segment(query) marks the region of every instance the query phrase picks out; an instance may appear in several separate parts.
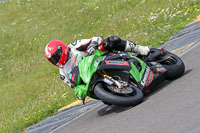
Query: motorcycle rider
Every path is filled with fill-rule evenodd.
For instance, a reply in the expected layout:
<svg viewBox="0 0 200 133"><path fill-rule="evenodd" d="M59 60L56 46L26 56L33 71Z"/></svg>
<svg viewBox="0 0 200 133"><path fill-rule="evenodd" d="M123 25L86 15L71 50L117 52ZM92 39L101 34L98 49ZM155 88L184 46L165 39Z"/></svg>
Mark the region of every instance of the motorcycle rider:
<svg viewBox="0 0 200 133"><path fill-rule="evenodd" d="M48 60L53 64L59 67L60 77L69 87L74 88L75 95L80 99L84 99L87 95L84 90L81 90L85 88L75 88L76 84L78 75L79 74L78 69L78 62L80 62L85 56L94 54L97 48L98 49L107 52L112 52L113 50L129 52L134 52L139 54L146 55L148 54L150 50L150 46L144 46L138 45L128 40L124 40L116 36L111 36L107 38L104 39L104 38L100 36L96 36L89 39L85 39L77 40L74 41L67 46L66 44L59 40L53 40L48 43L45 48L45 55ZM64 66L67 62L72 56L76 56L76 63L73 68L69 75L65 75L64 72Z"/></svg>

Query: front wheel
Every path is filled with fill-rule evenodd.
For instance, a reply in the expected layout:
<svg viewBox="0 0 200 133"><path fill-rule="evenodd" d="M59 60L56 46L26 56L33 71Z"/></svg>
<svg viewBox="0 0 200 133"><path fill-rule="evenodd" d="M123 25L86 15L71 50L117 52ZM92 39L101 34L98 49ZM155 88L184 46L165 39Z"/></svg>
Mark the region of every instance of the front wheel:
<svg viewBox="0 0 200 133"><path fill-rule="evenodd" d="M131 95L119 95L110 91L109 90L106 84L102 83L99 83L95 86L94 91L95 95L104 102L110 104L122 106L133 106L138 104L142 102L144 97L143 92L139 89L135 87L134 88L130 88L134 90L134 93ZM130 85L129 87L131 87Z"/></svg>

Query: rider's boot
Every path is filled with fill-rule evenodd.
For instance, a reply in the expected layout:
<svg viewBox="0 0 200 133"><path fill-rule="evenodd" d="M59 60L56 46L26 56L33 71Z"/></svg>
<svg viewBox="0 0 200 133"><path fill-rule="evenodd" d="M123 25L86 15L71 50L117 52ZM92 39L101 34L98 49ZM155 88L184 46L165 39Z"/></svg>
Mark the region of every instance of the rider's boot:
<svg viewBox="0 0 200 133"><path fill-rule="evenodd" d="M135 52L142 55L148 55L148 54L150 51L150 47L148 46L144 46L138 45L132 42L127 40L126 43L125 51L128 52Z"/></svg>

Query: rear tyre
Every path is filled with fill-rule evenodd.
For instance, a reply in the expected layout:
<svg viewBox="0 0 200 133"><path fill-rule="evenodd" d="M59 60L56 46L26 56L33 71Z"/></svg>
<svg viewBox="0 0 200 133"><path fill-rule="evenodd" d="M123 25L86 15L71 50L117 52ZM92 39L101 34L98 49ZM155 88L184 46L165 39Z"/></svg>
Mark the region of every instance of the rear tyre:
<svg viewBox="0 0 200 133"><path fill-rule="evenodd" d="M105 83L99 83L95 86L94 91L95 95L105 103L110 104L122 106L133 106L138 104L142 102L144 97L143 92L139 89L134 87L133 89L135 90L135 95L130 96L124 95L125 96L121 95L114 94L110 92L109 92L106 85L103 84Z"/></svg>
<svg viewBox="0 0 200 133"><path fill-rule="evenodd" d="M166 79L171 80L175 79L183 75L183 74L185 70L185 66L183 62L180 57L179 57L176 55L169 52L166 52L168 53L164 56L162 57L167 59L161 62L161 64L168 70L166 75Z"/></svg>

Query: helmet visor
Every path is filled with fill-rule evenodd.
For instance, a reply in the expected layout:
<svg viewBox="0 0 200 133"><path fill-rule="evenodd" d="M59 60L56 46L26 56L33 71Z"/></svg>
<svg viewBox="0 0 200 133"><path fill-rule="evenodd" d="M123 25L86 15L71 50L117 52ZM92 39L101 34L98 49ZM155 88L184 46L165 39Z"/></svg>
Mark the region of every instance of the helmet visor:
<svg viewBox="0 0 200 133"><path fill-rule="evenodd" d="M62 47L59 46L57 50L49 59L50 62L55 65L58 63L61 57L63 51Z"/></svg>

